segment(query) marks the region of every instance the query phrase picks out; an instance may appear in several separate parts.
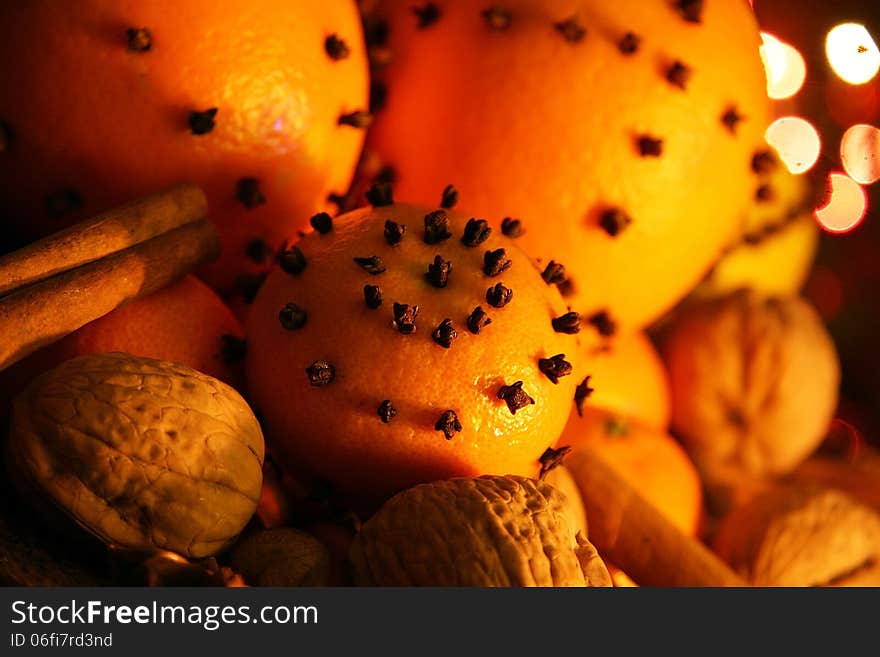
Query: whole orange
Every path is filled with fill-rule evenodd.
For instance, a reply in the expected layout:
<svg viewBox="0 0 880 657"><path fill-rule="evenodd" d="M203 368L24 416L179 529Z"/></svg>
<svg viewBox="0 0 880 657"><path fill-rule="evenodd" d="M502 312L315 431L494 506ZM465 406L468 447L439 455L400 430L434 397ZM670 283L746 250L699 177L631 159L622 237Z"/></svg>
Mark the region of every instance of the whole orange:
<svg viewBox="0 0 880 657"><path fill-rule="evenodd" d="M751 163L754 153L767 147L762 137L771 117L756 19L747 2L740 0L683 1L511 0L501 3L381 1L371 18L377 84L386 87L384 108L377 112L367 143L393 175L401 200L433 203L437 187L450 181L460 190L462 207L498 225L506 216L520 219L525 230L519 242L530 255L563 262L570 271L572 303L585 315L606 309L621 329L642 327L659 316L695 286L737 231L759 181Z"/></svg>
<svg viewBox="0 0 880 657"><path fill-rule="evenodd" d="M597 409L636 419L643 424L662 430L669 426L671 411L669 383L664 363L649 337L641 331L627 335L622 335L599 347L587 347L580 358L587 364L586 372L590 375L589 386L593 390L584 402L584 407Z"/></svg>
<svg viewBox="0 0 880 657"><path fill-rule="evenodd" d="M305 225L314 213L328 208L328 194L346 192L364 139L363 125L368 104L368 70L359 16L354 0L282 0L136 0L33 1L0 3L0 133L0 220L3 231L17 230L20 240L30 240L88 216L186 179L201 184L208 196L210 217L219 227L223 248L221 259L201 272L206 280L226 294L266 267L283 238Z"/></svg>
<svg viewBox="0 0 880 657"><path fill-rule="evenodd" d="M556 271L550 262L538 268L509 238L453 210L404 204L364 208L336 217L326 233L310 232L289 249L262 286L248 315L246 373L250 400L259 411L273 458L284 468L325 480L337 490L358 495L360 501L382 498L417 483L458 476L507 473L532 475L544 450L554 442L564 426L583 367L576 357L580 344L595 339L595 333L568 310L549 271Z"/></svg>
<svg viewBox="0 0 880 657"><path fill-rule="evenodd" d="M595 449L634 489L666 515L671 522L687 535L697 536L701 530L704 506L702 484L696 467L678 442L665 430L649 427L634 420L596 409L588 409L582 417L573 414L557 444L558 446L569 445L576 449ZM589 481L578 480L577 468L571 471L580 487L589 486Z"/></svg>

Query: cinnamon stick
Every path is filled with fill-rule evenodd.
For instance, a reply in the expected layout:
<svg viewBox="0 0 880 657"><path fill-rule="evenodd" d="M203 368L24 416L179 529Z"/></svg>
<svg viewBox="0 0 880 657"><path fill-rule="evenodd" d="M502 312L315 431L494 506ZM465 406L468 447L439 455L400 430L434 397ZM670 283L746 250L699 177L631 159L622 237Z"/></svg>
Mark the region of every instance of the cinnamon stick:
<svg viewBox="0 0 880 657"><path fill-rule="evenodd" d="M684 534L608 465L604 458L589 446L581 445L572 450L566 458L565 464L579 484L587 514L589 540L597 547L601 555L620 568L641 586L694 587L746 586L745 582L716 555L699 541Z"/></svg>
<svg viewBox="0 0 880 657"><path fill-rule="evenodd" d="M20 289L0 299L0 371L39 348L59 339L131 300L158 290L218 256L220 247L218 235L210 222L204 220L189 223L118 252Z"/></svg>
<svg viewBox="0 0 880 657"><path fill-rule="evenodd" d="M198 186L190 183L182 183L168 189L110 210L24 247L12 253L0 256L0 295L50 277L56 274L88 263L143 242L171 230L206 217L207 205L205 194Z"/></svg>

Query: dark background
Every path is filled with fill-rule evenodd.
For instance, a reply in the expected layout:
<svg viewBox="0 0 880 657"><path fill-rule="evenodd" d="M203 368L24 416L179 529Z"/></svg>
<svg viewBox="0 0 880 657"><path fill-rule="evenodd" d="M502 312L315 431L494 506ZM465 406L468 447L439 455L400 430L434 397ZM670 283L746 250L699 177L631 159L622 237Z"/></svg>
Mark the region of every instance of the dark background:
<svg viewBox="0 0 880 657"><path fill-rule="evenodd" d="M869 203L868 212L861 224L847 234L823 233L816 262L803 294L817 306L826 321L838 347L843 370L840 408L833 432L844 440L880 445L880 186L879 182L866 187ZM880 73L864 85L850 85L840 80L831 69L825 55L825 36L832 27L845 21L864 24L876 42L880 39L880 3L869 0L755 0L754 7L762 29L795 46L803 55L807 65L807 78L803 88L792 100L784 101L780 106L811 121L819 129L823 146L819 162L808 174L821 198L828 172L842 169L839 152L840 139L848 126L863 122L880 128Z"/></svg>

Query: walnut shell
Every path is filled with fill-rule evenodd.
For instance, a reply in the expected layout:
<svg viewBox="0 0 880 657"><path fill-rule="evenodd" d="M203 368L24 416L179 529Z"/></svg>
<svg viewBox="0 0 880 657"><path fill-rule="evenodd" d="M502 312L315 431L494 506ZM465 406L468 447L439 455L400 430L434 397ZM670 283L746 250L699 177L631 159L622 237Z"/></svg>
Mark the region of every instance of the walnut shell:
<svg viewBox="0 0 880 657"><path fill-rule="evenodd" d="M756 497L724 518L715 537L713 545L716 552L754 586L880 586L880 516L870 508L841 491L822 487L796 485L777 487Z"/></svg>
<svg viewBox="0 0 880 657"><path fill-rule="evenodd" d="M14 401L8 456L19 484L39 501L47 501L107 543L134 549L161 548L196 558L212 555L230 543L246 525L257 505L261 488L264 445L260 426L244 399L228 385L183 365L119 353L79 356L36 378Z"/></svg>
<svg viewBox="0 0 880 657"><path fill-rule="evenodd" d="M485 587L518 586L611 586L608 571L593 546L569 524L563 494L545 482L518 476L485 475L474 478L457 478L415 486L396 495L365 523L353 542L350 554L355 584L386 586L474 586Z"/></svg>
<svg viewBox="0 0 880 657"><path fill-rule="evenodd" d="M326 547L316 537L288 526L271 529L263 530L243 538L235 544L230 553L230 563L233 569L242 574L246 582L252 586L327 586L330 581L330 556Z"/></svg>
<svg viewBox="0 0 880 657"><path fill-rule="evenodd" d="M757 477L786 474L817 449L827 431L837 404L840 369L834 345L815 309L798 297L765 297L751 291L742 290L728 296L686 308L666 331L661 350L669 371L673 405L672 427L707 478L712 480L713 472L733 472Z"/></svg>
<svg viewBox="0 0 880 657"><path fill-rule="evenodd" d="M576 532L580 531L584 536L588 536L587 514L579 487L570 470L561 464L547 472L543 480L558 490L565 498L565 511L570 526L574 528Z"/></svg>

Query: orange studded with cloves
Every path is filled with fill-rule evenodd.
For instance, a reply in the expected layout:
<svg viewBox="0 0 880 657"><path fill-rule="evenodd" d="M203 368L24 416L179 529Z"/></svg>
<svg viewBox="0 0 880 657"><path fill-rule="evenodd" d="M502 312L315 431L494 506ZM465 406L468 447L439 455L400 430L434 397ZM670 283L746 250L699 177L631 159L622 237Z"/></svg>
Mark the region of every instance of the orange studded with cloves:
<svg viewBox="0 0 880 657"><path fill-rule="evenodd" d="M553 320L569 312L556 284L542 279L543 267L529 259L509 236L481 225L479 219L450 208L396 203L384 197L378 206L365 207L334 218L331 231L308 233L291 246L302 256L295 271L276 266L261 287L248 318L247 380L251 401L260 412L273 456L282 466L332 483L338 490L377 500L413 484L456 476L533 472L541 455L563 429L586 365L574 357L582 343L597 339L595 331L556 330Z"/></svg>
<svg viewBox="0 0 880 657"><path fill-rule="evenodd" d="M377 0L367 22L382 43L371 49L374 82L384 88L384 105L376 111L367 140L367 153L395 176L398 195L416 202L433 202L445 180L455 180L460 207L502 228L506 217L518 219L518 244L534 258L558 258L568 267L567 299L584 318L605 309L625 333L647 325L669 309L696 284L739 230L744 211L751 203L759 178L750 166L753 153L766 146L762 137L772 115L761 58L759 26L748 3L741 0L569 0L501 0L483 3L457 2L414 3L410 0Z"/></svg>
<svg viewBox="0 0 880 657"><path fill-rule="evenodd" d="M134 2L111 0L0 2L0 126L7 126L12 137L0 152L0 231L7 236L14 229L25 242L182 180L203 186L224 247L220 259L199 274L224 296L249 296L256 274L268 270L283 239L308 225L309 218L322 211L337 212L328 197L348 189L370 120L367 54L355 0L223 0L141 0Z"/></svg>

